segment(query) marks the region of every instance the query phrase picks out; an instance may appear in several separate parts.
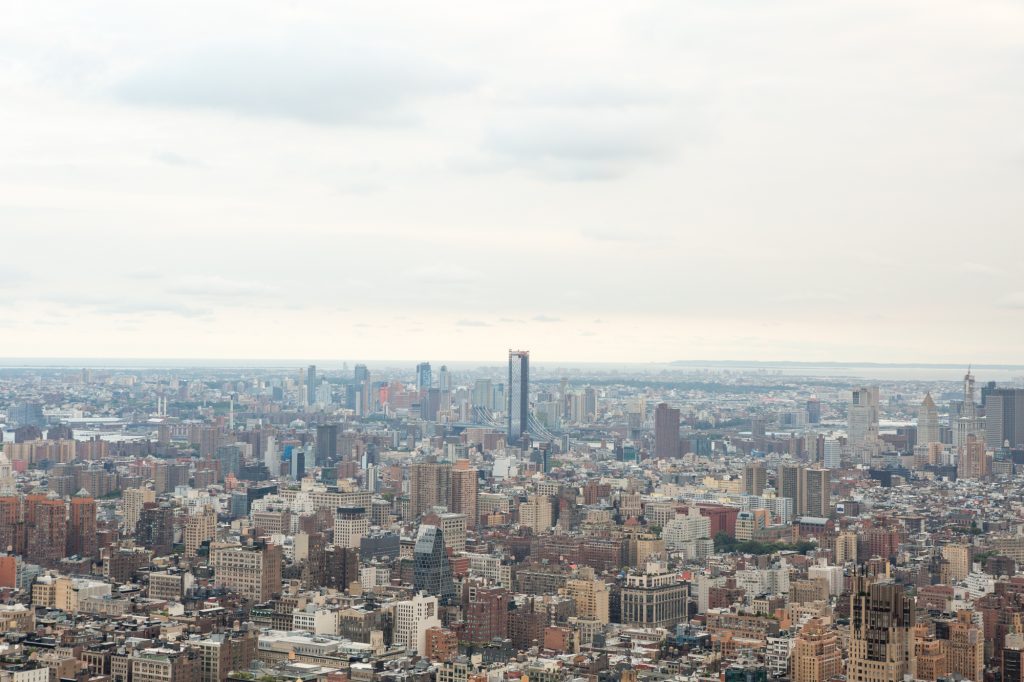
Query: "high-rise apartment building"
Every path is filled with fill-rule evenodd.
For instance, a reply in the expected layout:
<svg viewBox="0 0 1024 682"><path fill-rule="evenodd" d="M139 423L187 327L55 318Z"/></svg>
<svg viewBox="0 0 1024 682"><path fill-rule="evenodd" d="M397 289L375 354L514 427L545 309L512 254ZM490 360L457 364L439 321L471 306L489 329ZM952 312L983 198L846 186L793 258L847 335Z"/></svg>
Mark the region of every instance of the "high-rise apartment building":
<svg viewBox="0 0 1024 682"><path fill-rule="evenodd" d="M983 479L991 476L991 459L985 448L985 441L974 433L968 433L964 442L961 446L957 461L957 479Z"/></svg>
<svg viewBox="0 0 1024 682"><path fill-rule="evenodd" d="M792 500L792 507L794 511L798 511L800 498L800 489L802 478L802 466L795 464L786 463L779 466L777 470L776 479L776 492L778 497L788 498Z"/></svg>
<svg viewBox="0 0 1024 682"><path fill-rule="evenodd" d="M7 496L0 496L0 552L13 553L19 554L24 552L23 544L24 538L24 528L20 521L21 513L21 501L19 497L12 495Z"/></svg>
<svg viewBox="0 0 1024 682"><path fill-rule="evenodd" d="M915 612L914 599L906 594L902 585L885 582L869 584L865 576L857 576L851 594L850 639L847 679L857 682L901 682L914 672L915 649L914 638Z"/></svg>
<svg viewBox="0 0 1024 682"><path fill-rule="evenodd" d="M215 538L217 517L215 512L211 507L207 506L201 510L192 514L187 517L183 531L184 555L185 559L192 559L198 556L198 551L204 542L212 542Z"/></svg>
<svg viewBox="0 0 1024 682"><path fill-rule="evenodd" d="M122 528L125 534L130 535L134 535L145 503L153 503L156 499L156 494L153 490L146 488L130 488L123 491L122 496L122 511L123 519Z"/></svg>
<svg viewBox="0 0 1024 682"><path fill-rule="evenodd" d="M529 352L510 350L509 355L508 386L508 444L519 444L522 438L529 430L528 422L529 412Z"/></svg>
<svg viewBox="0 0 1024 682"><path fill-rule="evenodd" d="M765 467L763 462L758 461L747 463L744 468L744 490L747 495L756 496L762 496L766 483L767 476Z"/></svg>
<svg viewBox="0 0 1024 682"><path fill-rule="evenodd" d="M862 460L866 459L877 452L879 447L879 390L877 386L854 388L848 410L848 442L855 455Z"/></svg>
<svg viewBox="0 0 1024 682"><path fill-rule="evenodd" d="M938 411L935 403L930 394L926 393L918 412L917 433L917 443L924 445L940 442L940 435L938 417Z"/></svg>
<svg viewBox="0 0 1024 682"><path fill-rule="evenodd" d="M679 436L680 422L680 409L672 408L666 403L659 403L655 409L655 441L654 454L656 458L674 458L680 456L680 440Z"/></svg>
<svg viewBox="0 0 1024 682"><path fill-rule="evenodd" d="M98 556L96 527L97 515L97 505L95 500L89 496L81 493L70 500L69 511L67 545L67 555L83 557L94 558Z"/></svg>
<svg viewBox="0 0 1024 682"><path fill-rule="evenodd" d="M174 512L169 503L150 503L146 502L143 506L135 533L136 541L142 546L153 551L155 556L163 556L170 555L173 549L174 531Z"/></svg>
<svg viewBox="0 0 1024 682"><path fill-rule="evenodd" d="M806 516L826 518L831 515L831 481L829 469L813 467L800 469L801 480L797 513L802 516Z"/></svg>
<svg viewBox="0 0 1024 682"><path fill-rule="evenodd" d="M410 515L413 519L426 512L435 506L449 506L451 498L452 465L446 463L430 462L422 462L409 465L409 509Z"/></svg>
<svg viewBox="0 0 1024 682"><path fill-rule="evenodd" d="M25 526L27 530L26 549L26 561L48 567L55 567L64 557L67 544L67 514L64 501L58 498L45 495L28 495L25 499Z"/></svg>
<svg viewBox="0 0 1024 682"><path fill-rule="evenodd" d="M830 628L827 620L819 617L812 617L801 629L796 638L791 656L790 679L794 682L828 682L842 672L842 657L836 632Z"/></svg>
<svg viewBox="0 0 1024 682"><path fill-rule="evenodd" d="M449 509L453 512L465 515L467 528L475 528L479 519L478 508L478 470L470 465L469 460L459 459L451 470L451 491Z"/></svg>
<svg viewBox="0 0 1024 682"><path fill-rule="evenodd" d="M316 365L308 365L306 372L306 379L305 383L306 393L306 403L307 407L313 407L316 403L317 378Z"/></svg>

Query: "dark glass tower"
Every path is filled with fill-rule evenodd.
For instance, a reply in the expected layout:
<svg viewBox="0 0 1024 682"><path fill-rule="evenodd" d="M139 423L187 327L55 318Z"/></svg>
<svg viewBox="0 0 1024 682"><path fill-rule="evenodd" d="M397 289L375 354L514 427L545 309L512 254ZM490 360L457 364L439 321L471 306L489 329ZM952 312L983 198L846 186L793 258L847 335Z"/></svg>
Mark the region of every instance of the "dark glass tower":
<svg viewBox="0 0 1024 682"><path fill-rule="evenodd" d="M508 410L508 444L517 444L528 431L529 403L529 351L519 351L509 350Z"/></svg>
<svg viewBox="0 0 1024 682"><path fill-rule="evenodd" d="M432 382L432 376L431 365L427 362L417 364L416 371L417 392L419 392L430 389Z"/></svg>
<svg viewBox="0 0 1024 682"><path fill-rule="evenodd" d="M438 597L440 604L445 605L453 603L455 599L455 591L450 563L446 553L441 529L432 525L421 525L414 548L414 586L416 590Z"/></svg>

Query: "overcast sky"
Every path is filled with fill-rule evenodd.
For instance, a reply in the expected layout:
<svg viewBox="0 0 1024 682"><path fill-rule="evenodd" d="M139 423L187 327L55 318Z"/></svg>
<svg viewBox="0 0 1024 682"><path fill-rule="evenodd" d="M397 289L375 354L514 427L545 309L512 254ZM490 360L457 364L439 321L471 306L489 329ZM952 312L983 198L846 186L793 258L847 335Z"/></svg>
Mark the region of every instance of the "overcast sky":
<svg viewBox="0 0 1024 682"><path fill-rule="evenodd" d="M4 356L465 359L501 360L509 347L529 348L536 360L663 361L679 359L1024 362L1024 3L981 0L562 2L133 2L4 2L0 33L0 331Z"/></svg>

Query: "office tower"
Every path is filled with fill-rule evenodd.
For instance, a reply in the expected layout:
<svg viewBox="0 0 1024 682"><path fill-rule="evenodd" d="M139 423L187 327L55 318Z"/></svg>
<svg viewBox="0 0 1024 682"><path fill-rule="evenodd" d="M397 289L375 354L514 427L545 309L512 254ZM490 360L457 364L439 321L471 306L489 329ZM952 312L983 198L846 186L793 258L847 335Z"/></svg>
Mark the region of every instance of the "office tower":
<svg viewBox="0 0 1024 682"><path fill-rule="evenodd" d="M435 596L416 594L411 599L395 603L394 617L393 644L403 646L408 653L424 653L426 649L427 631L433 628L440 628L442 624L439 615L439 599Z"/></svg>
<svg viewBox="0 0 1024 682"><path fill-rule="evenodd" d="M536 534L549 532L553 524L553 506L551 498L546 495L530 494L528 499L520 504L518 509L519 525L525 528L530 528Z"/></svg>
<svg viewBox="0 0 1024 682"><path fill-rule="evenodd" d="M879 391L877 386L857 388L853 392L848 411L848 442L855 455L864 460L877 453L879 442Z"/></svg>
<svg viewBox="0 0 1024 682"><path fill-rule="evenodd" d="M973 622L973 611L962 609L957 612L956 620L949 624L949 650L950 672L955 675L959 675L972 682L984 682L985 654L985 639L983 629Z"/></svg>
<svg viewBox="0 0 1024 682"><path fill-rule="evenodd" d="M848 679L860 682L901 682L914 671L914 636L915 614L914 599L906 595L903 586L893 583L869 583L865 576L857 576L851 594L850 639L847 672Z"/></svg>
<svg viewBox="0 0 1024 682"><path fill-rule="evenodd" d="M528 433L529 401L529 352L509 350L508 393L508 444L513 445L519 444L523 436Z"/></svg>
<svg viewBox="0 0 1024 682"><path fill-rule="evenodd" d="M431 513L424 518L424 523L438 527L442 533L446 550L455 553L465 552L466 542L466 519L465 514L449 512Z"/></svg>
<svg viewBox="0 0 1024 682"><path fill-rule="evenodd" d="M154 491L146 488L130 488L123 491L122 496L122 507L123 517L122 530L125 535L134 536L140 518L141 512L145 503L151 503L155 502L156 496Z"/></svg>
<svg viewBox="0 0 1024 682"><path fill-rule="evenodd" d="M747 495L758 496L762 496L766 483L766 471L763 462L752 462L746 464L744 470L744 487Z"/></svg>
<svg viewBox="0 0 1024 682"><path fill-rule="evenodd" d="M842 672L842 658L836 632L830 628L827 620L814 616L801 629L795 640L791 657L790 678L793 682L827 682Z"/></svg>
<svg viewBox="0 0 1024 682"><path fill-rule="evenodd" d="M494 388L490 379L479 379L475 382L472 394L472 402L473 406L489 410L494 410L494 405L493 398Z"/></svg>
<svg viewBox="0 0 1024 682"><path fill-rule="evenodd" d="M802 481L801 466L794 464L781 464L777 470L776 483L776 488L777 496L792 499L792 505L794 512L798 509L800 497L800 488Z"/></svg>
<svg viewBox="0 0 1024 682"><path fill-rule="evenodd" d="M315 365L308 365L306 373L306 404L309 408L316 404L317 374Z"/></svg>
<svg viewBox="0 0 1024 682"><path fill-rule="evenodd" d="M830 477L830 470L823 468L801 468L801 482L799 496L798 515L824 518L828 518L831 514Z"/></svg>
<svg viewBox="0 0 1024 682"><path fill-rule="evenodd" d="M165 556L171 554L173 549L174 529L173 519L174 511L167 502L159 503L144 503L136 531L136 541L144 547L153 551L155 556Z"/></svg>
<svg viewBox="0 0 1024 682"><path fill-rule="evenodd" d="M338 440L338 424L324 424L316 426L316 466L325 467L337 460Z"/></svg>
<svg viewBox="0 0 1024 682"><path fill-rule="evenodd" d="M679 436L680 422L680 410L669 406L665 403L659 403L655 410L655 444L654 453L656 458L674 458L680 456L680 440Z"/></svg>
<svg viewBox="0 0 1024 682"><path fill-rule="evenodd" d="M358 364L354 366L353 374L354 382L357 384L365 383L369 381L370 375L369 371L366 365L362 364Z"/></svg>
<svg viewBox="0 0 1024 682"><path fill-rule="evenodd" d="M819 399L815 398L811 398L806 403L806 410L809 424L819 424L821 420L821 404Z"/></svg>
<svg viewBox="0 0 1024 682"><path fill-rule="evenodd" d="M198 552L204 542L209 543L215 539L217 518L216 513L211 507L206 506L201 510L189 515L186 520L183 532L184 558L193 559L198 556Z"/></svg>
<svg viewBox="0 0 1024 682"><path fill-rule="evenodd" d="M69 510L69 518L67 542L67 555L92 558L98 557L98 553L96 528L97 512L97 505L94 499L82 491L71 500Z"/></svg>
<svg viewBox="0 0 1024 682"><path fill-rule="evenodd" d="M369 534L369 523L367 511L364 507L338 507L335 512L334 525L334 536L333 543L335 547L348 548L359 548L361 539Z"/></svg>
<svg viewBox="0 0 1024 682"><path fill-rule="evenodd" d="M46 567L54 567L64 558L67 541L67 514L64 501L55 496L39 495L28 495L25 499L25 526L27 530L26 551L26 561Z"/></svg>
<svg viewBox="0 0 1024 682"><path fill-rule="evenodd" d="M455 599L455 591L450 563L445 548L443 534L441 530L435 526L425 524L420 526L414 548L414 586L416 591L437 597L442 605L452 604Z"/></svg>
<svg viewBox="0 0 1024 682"><path fill-rule="evenodd" d="M986 397L985 418L985 445L991 449L998 449L1007 443L1012 447L1024 446L1024 389L995 388L990 391Z"/></svg>
<svg viewBox="0 0 1024 682"><path fill-rule="evenodd" d="M431 365L427 361L416 365L416 385L417 393L420 393L432 387L432 378Z"/></svg>
<svg viewBox="0 0 1024 682"><path fill-rule="evenodd" d="M984 442L985 430L981 421L978 416L975 400L975 379L969 368L963 379L963 396L959 416L953 424L954 430L954 445L958 450L962 450L967 442L969 435L973 435Z"/></svg>
<svg viewBox="0 0 1024 682"><path fill-rule="evenodd" d="M215 547L211 548L211 564L214 569L216 586L229 588L254 603L265 602L281 592L282 584L282 568L283 554L280 546L268 543L258 542L249 546L234 545Z"/></svg>
<svg viewBox="0 0 1024 682"><path fill-rule="evenodd" d="M460 459L455 464L451 472L451 492L449 508L453 512L465 515L468 528L475 528L478 521L478 472L476 468L471 467L468 460Z"/></svg>
<svg viewBox="0 0 1024 682"><path fill-rule="evenodd" d="M300 447L292 448L290 466L290 474L293 479L298 480L304 478L306 470L306 465L305 460L306 456L305 449Z"/></svg>
<svg viewBox="0 0 1024 682"><path fill-rule="evenodd" d="M938 416L938 411L929 391L923 400L918 412L917 433L917 442L923 445L940 442Z"/></svg>
<svg viewBox="0 0 1024 682"><path fill-rule="evenodd" d="M764 418L758 417L751 418L751 434L753 439L763 439L766 435L766 422Z"/></svg>
<svg viewBox="0 0 1024 682"><path fill-rule="evenodd" d="M669 570L667 565L660 561L648 561L643 570L629 572L620 594L620 621L623 625L650 628L661 627L670 628L687 619L688 586L678 580L676 573Z"/></svg>
<svg viewBox="0 0 1024 682"><path fill-rule="evenodd" d="M452 468L450 464L433 462L412 463L409 467L409 510L412 520L436 506L449 506L451 499L451 474Z"/></svg>
<svg viewBox="0 0 1024 682"><path fill-rule="evenodd" d="M446 365L442 365L439 370L438 383L438 387L440 391L451 391L451 378L450 373Z"/></svg>

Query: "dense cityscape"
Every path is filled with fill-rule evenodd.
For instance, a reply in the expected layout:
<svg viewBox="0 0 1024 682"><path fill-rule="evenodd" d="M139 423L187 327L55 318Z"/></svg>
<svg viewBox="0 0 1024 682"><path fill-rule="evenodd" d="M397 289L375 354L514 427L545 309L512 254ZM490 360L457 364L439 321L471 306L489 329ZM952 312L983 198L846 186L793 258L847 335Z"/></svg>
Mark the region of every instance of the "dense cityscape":
<svg viewBox="0 0 1024 682"><path fill-rule="evenodd" d="M1024 379L987 380L984 368L966 369L961 382L928 378L871 379L782 369L663 367L555 367L514 349L505 364L369 363L292 367L9 367L0 371L0 408L5 416L0 471L0 679L4 682L352 682L662 681L901 682L906 679L1021 682L1024 661L1024 483Z"/></svg>

